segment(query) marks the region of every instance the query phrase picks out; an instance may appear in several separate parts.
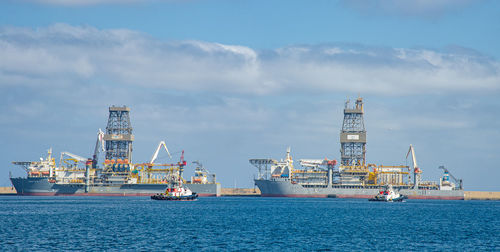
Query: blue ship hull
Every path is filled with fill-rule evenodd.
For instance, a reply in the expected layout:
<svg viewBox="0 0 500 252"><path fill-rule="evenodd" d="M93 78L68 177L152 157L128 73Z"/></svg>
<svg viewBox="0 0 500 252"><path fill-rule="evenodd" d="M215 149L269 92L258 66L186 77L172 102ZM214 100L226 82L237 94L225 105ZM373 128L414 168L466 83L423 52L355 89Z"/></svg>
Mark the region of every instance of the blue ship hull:
<svg viewBox="0 0 500 252"><path fill-rule="evenodd" d="M151 196L156 194L165 192L169 184L117 184L109 183L91 184L88 189L88 192L85 192L85 183L72 183L68 184L56 183L51 183L47 177L29 177L27 178L12 178L10 179L17 192L18 195L47 196L67 195L82 196ZM220 196L220 184L185 184L192 192L197 192L199 196Z"/></svg>

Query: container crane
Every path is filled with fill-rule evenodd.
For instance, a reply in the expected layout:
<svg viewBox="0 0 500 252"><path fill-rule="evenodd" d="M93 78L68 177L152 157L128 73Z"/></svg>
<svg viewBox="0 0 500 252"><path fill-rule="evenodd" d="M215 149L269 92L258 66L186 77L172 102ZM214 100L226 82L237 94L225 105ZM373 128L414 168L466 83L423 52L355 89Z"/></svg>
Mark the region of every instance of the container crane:
<svg viewBox="0 0 500 252"><path fill-rule="evenodd" d="M458 179L450 173L448 169L447 169L443 166L439 166L438 169L442 169L445 173L448 173L451 178L459 185L459 189L462 190L463 190L463 183L462 179Z"/></svg>

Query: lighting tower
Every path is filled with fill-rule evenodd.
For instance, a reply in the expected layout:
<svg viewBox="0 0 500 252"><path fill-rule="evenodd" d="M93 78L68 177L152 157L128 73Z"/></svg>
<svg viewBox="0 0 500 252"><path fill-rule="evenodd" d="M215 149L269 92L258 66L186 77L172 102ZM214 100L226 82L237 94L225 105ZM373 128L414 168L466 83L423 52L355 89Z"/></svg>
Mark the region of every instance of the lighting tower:
<svg viewBox="0 0 500 252"><path fill-rule="evenodd" d="M363 113L363 103L362 98L358 98L355 103L355 107L349 107L349 100L347 100L345 104L343 126L340 134L341 152L341 165L346 166L365 166L366 140L366 131L364 126Z"/></svg>
<svg viewBox="0 0 500 252"><path fill-rule="evenodd" d="M134 141L134 137L132 134L132 128L129 115L130 110L127 106L119 107L111 106L113 107L109 107L109 114L108 121L106 129L106 134L104 135L106 154L106 160L117 159L121 159L123 160L128 159L129 162L131 162L132 149L132 142Z"/></svg>

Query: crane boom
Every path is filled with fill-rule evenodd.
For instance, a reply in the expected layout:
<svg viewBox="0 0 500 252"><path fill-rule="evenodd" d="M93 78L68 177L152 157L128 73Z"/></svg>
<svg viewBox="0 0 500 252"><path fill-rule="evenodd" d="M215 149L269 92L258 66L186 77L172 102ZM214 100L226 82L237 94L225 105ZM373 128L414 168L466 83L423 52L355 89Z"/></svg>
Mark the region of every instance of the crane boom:
<svg viewBox="0 0 500 252"><path fill-rule="evenodd" d="M88 160L87 159L82 157L75 154L74 154L67 152L61 152L61 160L64 155L68 156L80 162L84 162Z"/></svg>
<svg viewBox="0 0 500 252"><path fill-rule="evenodd" d="M103 152L105 151L104 146L105 146L104 141L104 133L100 128L98 131L97 138L94 151L94 160L98 154L99 150L99 142L101 146L101 151Z"/></svg>
<svg viewBox="0 0 500 252"><path fill-rule="evenodd" d="M165 142L163 141L161 141L158 145L157 149L156 150L153 155L151 160L150 162L152 165L157 158L159 152L162 146L163 146L170 158L172 158L167 147Z"/></svg>
<svg viewBox="0 0 500 252"><path fill-rule="evenodd" d="M105 150L104 136L104 132L100 129L99 129L97 134L97 138L94 150L94 152L92 160L92 167L95 168L97 167L98 158L99 150L99 143L101 147L101 151L104 152Z"/></svg>
<svg viewBox="0 0 500 252"><path fill-rule="evenodd" d="M444 172L448 173L448 174L455 182L459 184L459 188L462 189L463 189L463 183L462 179L458 179L450 173L448 169L447 169L443 166L439 166L438 169L442 169Z"/></svg>
<svg viewBox="0 0 500 252"><path fill-rule="evenodd" d="M416 158L414 149L412 145L410 143L410 146L408 152L406 156L407 159L410 153L411 153L412 156L413 166L414 169L418 169L418 167Z"/></svg>
<svg viewBox="0 0 500 252"><path fill-rule="evenodd" d="M300 159L299 162L302 167L307 167L315 169L318 169L320 166L325 165L326 165L328 160L318 159Z"/></svg>
<svg viewBox="0 0 500 252"><path fill-rule="evenodd" d="M407 159L409 155L411 152L413 164L413 169L414 189L418 189L419 187L420 177L421 171L418 166L416 158L414 149L411 143L406 157Z"/></svg>
<svg viewBox="0 0 500 252"><path fill-rule="evenodd" d="M197 160L195 161L191 162L197 165L196 169L200 169L198 170L208 173L208 170L204 168L203 164Z"/></svg>

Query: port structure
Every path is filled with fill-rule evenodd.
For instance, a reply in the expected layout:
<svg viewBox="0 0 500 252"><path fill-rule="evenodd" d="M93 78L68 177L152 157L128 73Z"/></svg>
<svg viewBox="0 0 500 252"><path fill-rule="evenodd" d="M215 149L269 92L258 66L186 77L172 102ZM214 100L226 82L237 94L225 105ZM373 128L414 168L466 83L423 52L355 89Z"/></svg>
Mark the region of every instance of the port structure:
<svg viewBox="0 0 500 252"><path fill-rule="evenodd" d="M270 168L278 163L278 160L265 158L266 159L250 159L249 162L258 169L258 179L269 179L271 171L270 173Z"/></svg>
<svg viewBox="0 0 500 252"><path fill-rule="evenodd" d="M258 169L258 177L253 180L260 184L264 180L284 182L288 181L292 184L306 188L311 188L368 189L382 189L387 185L393 186L399 190L462 190L462 180L456 178L443 167L445 173L439 184L432 181L421 181L422 170L418 166L414 148L411 144L406 156L407 162L411 154L412 165L376 165L365 161L367 139L363 116L363 99L358 97L353 108L349 106L349 100L345 101L344 118L340 135L341 151L341 161L338 168L336 160L324 159L300 159L298 167L294 168L289 149L287 149L286 159L278 161L274 159L250 159L249 162ZM450 182L450 176L455 182Z"/></svg>
<svg viewBox="0 0 500 252"><path fill-rule="evenodd" d="M449 177L450 177L458 184L458 188L461 190L463 190L463 180L461 179L459 179L452 175L450 171L443 166L442 165L438 167L438 169L442 169L444 171L444 175L443 178L440 179L440 186L442 190L444 186L445 187L449 187L444 190L450 190L456 187L457 186L449 181Z"/></svg>
<svg viewBox="0 0 500 252"><path fill-rule="evenodd" d="M164 141L160 142L149 163L131 163L132 142L134 138L130 121L130 110L127 106L119 107L111 106L109 110L109 117L107 127L105 132L99 129L92 158L86 158L66 151L61 153L58 167L52 155L52 149L48 149L48 156L37 161L29 161L13 162L14 165L20 166L27 172L27 178L10 178L19 182L20 194L29 193L43 193L61 195L93 194L98 195L146 195L160 192L169 187L187 182L181 176L187 163L184 159L184 149L178 163L155 163L162 146L170 157L168 149ZM203 194L220 195L220 186L215 181L215 174L211 174L214 182L200 180L196 186ZM105 152L106 159L98 166L98 157L100 152ZM206 168L201 170L208 176Z"/></svg>
<svg viewBox="0 0 500 252"><path fill-rule="evenodd" d="M121 107L111 106L113 107L109 107L109 114L108 121L106 129L106 134L104 135L105 147L105 160L126 160L125 164L131 162L132 154L132 143L134 140L134 136L132 133L133 129L130 122L130 108L125 106Z"/></svg>
<svg viewBox="0 0 500 252"><path fill-rule="evenodd" d="M366 133L363 116L363 102L362 98L358 98L355 103L355 107L349 107L349 100L346 101L344 111L344 118L340 135L341 150L341 160L340 165L347 166L365 166L366 140Z"/></svg>

